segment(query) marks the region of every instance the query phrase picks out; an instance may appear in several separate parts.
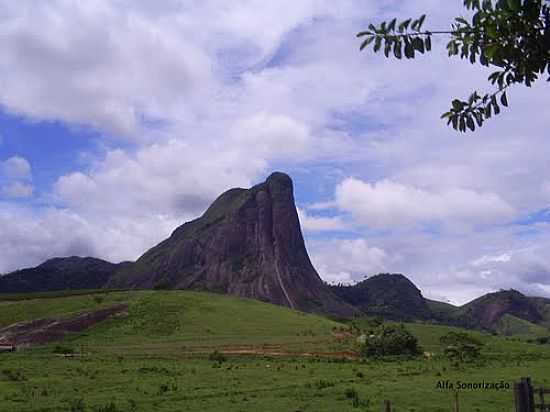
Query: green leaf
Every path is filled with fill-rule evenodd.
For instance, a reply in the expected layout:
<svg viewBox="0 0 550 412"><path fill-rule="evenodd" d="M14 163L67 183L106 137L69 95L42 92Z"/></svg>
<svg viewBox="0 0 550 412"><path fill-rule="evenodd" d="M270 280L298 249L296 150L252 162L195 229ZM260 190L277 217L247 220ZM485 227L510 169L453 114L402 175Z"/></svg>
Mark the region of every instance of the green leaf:
<svg viewBox="0 0 550 412"><path fill-rule="evenodd" d="M418 23L418 29L420 30L425 20L426 16L426 14L424 14L419 18Z"/></svg>
<svg viewBox="0 0 550 412"><path fill-rule="evenodd" d="M373 47L374 52L378 52L380 50L382 42L382 37L378 36L377 36L375 41L374 48Z"/></svg>
<svg viewBox="0 0 550 412"><path fill-rule="evenodd" d="M483 123L483 118L481 113L479 112L475 112L474 114L476 121L478 125L478 127L481 127Z"/></svg>
<svg viewBox="0 0 550 412"><path fill-rule="evenodd" d="M461 116L460 119L459 124L459 128L461 132L465 132L466 130L466 122L464 116Z"/></svg>
<svg viewBox="0 0 550 412"><path fill-rule="evenodd" d="M468 128L472 131L476 130L475 129L475 126L473 118L470 116L468 116L466 121Z"/></svg>
<svg viewBox="0 0 550 412"><path fill-rule="evenodd" d="M419 52L423 54L425 50L424 49L424 43L420 37L414 37L412 40L412 45L414 50L418 50Z"/></svg>
<svg viewBox="0 0 550 412"><path fill-rule="evenodd" d="M490 117L491 119L491 106L490 104L486 106L484 110L485 118L489 119Z"/></svg>
<svg viewBox="0 0 550 412"><path fill-rule="evenodd" d="M494 111L494 114L497 115L500 113L500 109L495 95L494 94L491 98L491 103L493 107Z"/></svg>
<svg viewBox="0 0 550 412"><path fill-rule="evenodd" d="M358 33L357 32L356 37L361 37L366 35L370 35L373 33L370 31L363 31Z"/></svg>
<svg viewBox="0 0 550 412"><path fill-rule="evenodd" d="M414 58L414 50L413 45L409 40L408 38L405 38L405 57L408 59L410 59Z"/></svg>
<svg viewBox="0 0 550 412"><path fill-rule="evenodd" d="M457 112L462 110L464 106L463 102L457 99L454 99L452 102L452 106L455 111L457 111Z"/></svg>
<svg viewBox="0 0 550 412"><path fill-rule="evenodd" d="M501 104L506 107L508 107L508 103L506 93L507 92L503 92L501 96Z"/></svg>
<svg viewBox="0 0 550 412"><path fill-rule="evenodd" d="M425 39L425 48L427 51L431 51L431 37L429 36L428 35Z"/></svg>
<svg viewBox="0 0 550 412"><path fill-rule="evenodd" d="M521 0L508 0L507 2L510 9L515 12L520 12L521 10Z"/></svg>
<svg viewBox="0 0 550 412"><path fill-rule="evenodd" d="M372 37L369 37L361 43L360 50L362 50L375 40L375 36L370 36Z"/></svg>
<svg viewBox="0 0 550 412"><path fill-rule="evenodd" d="M408 19L402 22L399 26L399 31L401 32L406 31L409 25L412 20L411 18Z"/></svg>
<svg viewBox="0 0 550 412"><path fill-rule="evenodd" d="M385 45L384 51L385 57L389 57L390 51L391 51L391 47L392 43L390 39L387 38L385 44Z"/></svg>
<svg viewBox="0 0 550 412"><path fill-rule="evenodd" d="M399 39L399 41L396 41L394 45L394 54L397 59L401 59L402 57L402 53L401 49L402 47L402 43Z"/></svg>
<svg viewBox="0 0 550 412"><path fill-rule="evenodd" d="M395 29L396 24L397 20L395 17L394 19L392 19L388 27L388 31L394 31Z"/></svg>

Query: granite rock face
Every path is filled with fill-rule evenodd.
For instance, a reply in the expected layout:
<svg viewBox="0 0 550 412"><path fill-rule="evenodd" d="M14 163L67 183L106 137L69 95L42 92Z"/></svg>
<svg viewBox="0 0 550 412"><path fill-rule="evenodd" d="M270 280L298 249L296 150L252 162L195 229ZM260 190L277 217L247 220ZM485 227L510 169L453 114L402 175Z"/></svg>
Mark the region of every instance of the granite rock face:
<svg viewBox="0 0 550 412"><path fill-rule="evenodd" d="M202 216L177 228L170 237L145 253L134 263L117 272L109 282L107 287L188 289L210 291L257 299L303 311L323 313L344 317L354 315L355 309L334 295L322 281L312 265L306 250L294 201L292 180L286 174L275 172L265 182L248 189L232 189L220 195Z"/></svg>

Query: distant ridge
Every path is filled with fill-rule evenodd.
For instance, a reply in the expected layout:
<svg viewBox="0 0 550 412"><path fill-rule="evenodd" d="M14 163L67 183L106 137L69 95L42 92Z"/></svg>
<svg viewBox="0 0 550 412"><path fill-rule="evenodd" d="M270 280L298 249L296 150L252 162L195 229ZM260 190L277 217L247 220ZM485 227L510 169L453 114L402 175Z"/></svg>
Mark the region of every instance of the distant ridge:
<svg viewBox="0 0 550 412"><path fill-rule="evenodd" d="M89 257L79 257L73 256L64 258L53 258L46 261L37 267L24 269L13 272L0 277L0 292L5 293L24 293L73 289L97 289L102 288L117 269L126 264L114 264L100 259Z"/></svg>
<svg viewBox="0 0 550 412"><path fill-rule="evenodd" d="M331 286L331 290L338 296L359 309L364 313L397 320L426 320L433 317L432 313L426 301L417 287L407 278L401 274L379 274L368 278L352 286Z"/></svg>

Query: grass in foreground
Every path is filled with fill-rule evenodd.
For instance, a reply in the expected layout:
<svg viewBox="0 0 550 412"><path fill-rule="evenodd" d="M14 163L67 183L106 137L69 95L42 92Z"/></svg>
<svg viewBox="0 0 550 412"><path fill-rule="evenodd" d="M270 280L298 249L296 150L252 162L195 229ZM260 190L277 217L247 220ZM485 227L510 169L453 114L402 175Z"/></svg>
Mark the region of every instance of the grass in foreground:
<svg viewBox="0 0 550 412"><path fill-rule="evenodd" d="M450 411L454 392L436 387L440 380L454 382L503 381L511 385L522 376L531 376L536 384L550 386L550 346L533 345L480 333L479 337L485 342L484 357L479 363L456 367L437 356L438 337L455 328L435 325L406 324L425 349L435 353L435 357L408 360L376 361L343 360L339 357L297 356L305 352L329 352L350 344L336 341L331 333L339 324L323 318L249 300L218 295L190 292L142 291L101 294L103 300L94 299L95 294L1 303L0 322L49 316L64 316L123 301L129 304L128 315L100 323L83 334L69 337L59 344L77 351L76 357L62 357L52 352L55 344L22 352L0 354L0 411L42 412L65 411L111 412L122 411L267 411L380 411L383 399L390 399L395 411L437 412ZM513 408L512 390L501 391L468 390L459 392L461 411L502 412ZM208 354L215 350L236 346L260 348L258 355L228 355L225 362L209 360ZM265 356L260 354L262 347L271 352L273 348L274 344L283 356Z"/></svg>

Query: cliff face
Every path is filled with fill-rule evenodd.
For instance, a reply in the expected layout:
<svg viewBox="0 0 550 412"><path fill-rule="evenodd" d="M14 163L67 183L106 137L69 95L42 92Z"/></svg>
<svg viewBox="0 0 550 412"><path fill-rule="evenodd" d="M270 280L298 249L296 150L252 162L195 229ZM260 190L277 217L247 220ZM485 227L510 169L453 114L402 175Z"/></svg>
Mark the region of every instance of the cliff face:
<svg viewBox="0 0 550 412"><path fill-rule="evenodd" d="M321 280L312 265L306 250L294 201L292 180L284 173L273 173L265 182L248 189L232 189L222 194L201 217L177 228L170 237L144 254L133 264L116 273L108 284L109 287L194 289L212 291L257 299L305 311L332 314L338 316L351 316L355 310L330 292Z"/></svg>

